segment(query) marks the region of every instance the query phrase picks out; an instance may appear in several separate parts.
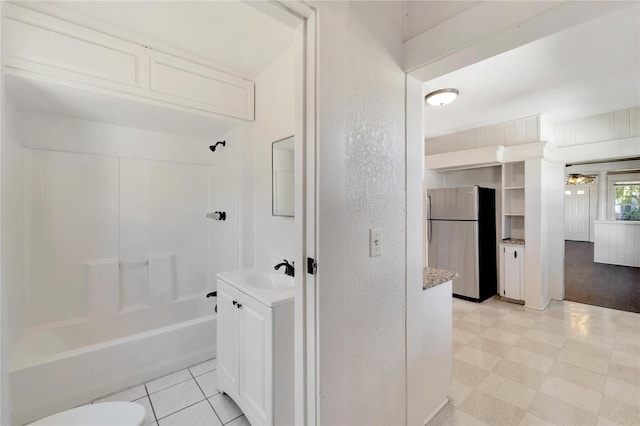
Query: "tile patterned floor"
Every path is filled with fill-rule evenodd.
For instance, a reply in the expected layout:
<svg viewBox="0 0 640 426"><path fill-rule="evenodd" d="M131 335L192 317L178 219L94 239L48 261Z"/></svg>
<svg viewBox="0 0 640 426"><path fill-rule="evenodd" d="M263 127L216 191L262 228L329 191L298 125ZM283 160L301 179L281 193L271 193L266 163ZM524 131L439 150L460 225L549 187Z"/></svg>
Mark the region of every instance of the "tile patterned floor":
<svg viewBox="0 0 640 426"><path fill-rule="evenodd" d="M480 305L454 298L453 309L453 377L449 394L450 402L430 421L429 426L451 425L640 425L640 314L569 302L553 301L545 311L539 312L492 298Z"/></svg>
<svg viewBox="0 0 640 426"><path fill-rule="evenodd" d="M208 361L154 380L144 384L99 399L93 402L120 401L132 401L143 405L147 413L144 425L155 425L196 426L200 425L217 426L223 425L234 426L251 426L239 407L227 396L219 393L216 384L216 359Z"/></svg>

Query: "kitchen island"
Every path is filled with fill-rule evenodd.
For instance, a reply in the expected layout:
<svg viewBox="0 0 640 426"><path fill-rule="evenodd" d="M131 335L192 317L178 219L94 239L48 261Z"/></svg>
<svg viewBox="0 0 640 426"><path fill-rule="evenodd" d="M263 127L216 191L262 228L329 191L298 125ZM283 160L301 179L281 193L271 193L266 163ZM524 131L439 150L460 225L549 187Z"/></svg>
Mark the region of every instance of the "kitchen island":
<svg viewBox="0 0 640 426"><path fill-rule="evenodd" d="M640 221L622 221L596 220L594 223L594 262L625 266L640 267Z"/></svg>
<svg viewBox="0 0 640 426"><path fill-rule="evenodd" d="M452 363L452 280L458 276L456 272L426 267L423 272L422 328L423 359L425 379L429 382L426 387L423 401L427 417L424 423L428 422L448 401L447 394L451 383Z"/></svg>

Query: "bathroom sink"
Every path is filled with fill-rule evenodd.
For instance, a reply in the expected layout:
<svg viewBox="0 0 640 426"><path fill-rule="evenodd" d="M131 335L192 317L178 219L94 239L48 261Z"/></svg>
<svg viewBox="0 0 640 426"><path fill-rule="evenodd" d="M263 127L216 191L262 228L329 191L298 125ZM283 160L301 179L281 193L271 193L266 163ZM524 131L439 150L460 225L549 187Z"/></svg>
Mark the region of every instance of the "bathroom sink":
<svg viewBox="0 0 640 426"><path fill-rule="evenodd" d="M293 287L295 282L294 278L283 274L268 272L258 272L246 277L245 282L250 286L262 289L275 290L285 290Z"/></svg>

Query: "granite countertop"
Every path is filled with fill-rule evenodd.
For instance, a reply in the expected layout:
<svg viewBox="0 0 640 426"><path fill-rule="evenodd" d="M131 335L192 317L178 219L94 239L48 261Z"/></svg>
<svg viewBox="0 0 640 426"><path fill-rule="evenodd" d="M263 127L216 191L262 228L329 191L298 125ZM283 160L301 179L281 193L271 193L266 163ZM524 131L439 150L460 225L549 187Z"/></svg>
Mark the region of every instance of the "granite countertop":
<svg viewBox="0 0 640 426"><path fill-rule="evenodd" d="M524 239L520 239L508 238L509 239L504 239L503 238L502 243L508 244L525 245L525 241Z"/></svg>
<svg viewBox="0 0 640 426"><path fill-rule="evenodd" d="M423 269L423 290L425 290L438 285L449 281L459 276L460 275L456 272L428 267Z"/></svg>

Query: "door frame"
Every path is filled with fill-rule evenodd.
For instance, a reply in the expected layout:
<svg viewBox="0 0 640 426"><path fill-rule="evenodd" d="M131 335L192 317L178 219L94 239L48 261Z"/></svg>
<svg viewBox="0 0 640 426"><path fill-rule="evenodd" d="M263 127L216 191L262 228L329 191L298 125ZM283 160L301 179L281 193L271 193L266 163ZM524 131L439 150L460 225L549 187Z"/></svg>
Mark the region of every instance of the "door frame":
<svg viewBox="0 0 640 426"><path fill-rule="evenodd" d="M295 377L294 382L295 424L304 424L313 425L318 423L318 368L317 364L318 350L317 315L318 309L317 286L317 276L308 271L307 258L317 259L317 177L317 60L317 10L307 3L299 0L276 0L271 4L288 13L289 25L295 27L296 34L294 44L295 88L295 144L295 182L294 186L295 200L294 214L295 242L295 260L299 271L295 276L294 316L295 326L294 361ZM298 21L291 25L291 19Z"/></svg>

